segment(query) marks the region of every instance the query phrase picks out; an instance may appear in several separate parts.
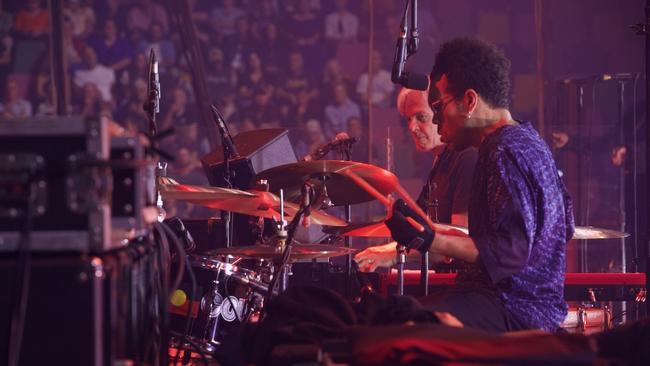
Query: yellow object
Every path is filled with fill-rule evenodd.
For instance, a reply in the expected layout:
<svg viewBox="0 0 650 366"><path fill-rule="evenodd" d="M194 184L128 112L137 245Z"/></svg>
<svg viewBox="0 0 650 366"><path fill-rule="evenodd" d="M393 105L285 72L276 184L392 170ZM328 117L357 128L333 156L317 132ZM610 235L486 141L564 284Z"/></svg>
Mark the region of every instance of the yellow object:
<svg viewBox="0 0 650 366"><path fill-rule="evenodd" d="M177 289L172 293L171 298L171 304L178 307L182 306L187 300L187 295L183 290Z"/></svg>

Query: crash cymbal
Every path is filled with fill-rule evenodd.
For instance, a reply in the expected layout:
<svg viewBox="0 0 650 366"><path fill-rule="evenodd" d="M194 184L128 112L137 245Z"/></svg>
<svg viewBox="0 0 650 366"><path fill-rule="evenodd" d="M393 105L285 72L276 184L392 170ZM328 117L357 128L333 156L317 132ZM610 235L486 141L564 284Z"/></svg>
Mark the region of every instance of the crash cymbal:
<svg viewBox="0 0 650 366"><path fill-rule="evenodd" d="M281 260L283 252L278 247L270 245L256 245L254 246L246 246L216 249L205 253L211 256L216 256L231 255L237 257L260 259ZM329 245L313 244L309 245L293 244L291 248L291 261L302 260L306 260L327 257L341 256L352 253L353 249L342 247L337 247Z"/></svg>
<svg viewBox="0 0 650 366"><path fill-rule="evenodd" d="M388 228L382 220L381 222L367 223L359 223L353 224L343 227L328 227L323 230L325 233L334 234L342 236L359 237L381 237L390 238L391 234ZM452 232L458 236L467 236L468 232L467 228L460 226L437 223L433 223L437 231L443 232L446 234L452 234Z"/></svg>
<svg viewBox="0 0 650 366"><path fill-rule="evenodd" d="M379 167L363 163L335 160L321 160L315 161L301 162L279 166L264 171L256 175L254 181L264 179L268 181L271 191L277 193L280 189L284 189L285 195L290 201L297 202L300 197L300 189L307 179L317 185L317 189L324 185L332 204L337 205L355 204L374 200L373 196L355 183L345 173L352 172L368 183L383 195L393 192L398 184L398 178L392 173Z"/></svg>
<svg viewBox="0 0 650 366"><path fill-rule="evenodd" d="M575 227L574 234L572 239L581 240L608 239L616 239L625 238L631 235L630 234L618 231L606 229L598 228L590 226L579 226Z"/></svg>
<svg viewBox="0 0 650 366"><path fill-rule="evenodd" d="M171 178L161 176L159 183L161 195L165 199L178 200L210 208L253 216L280 219L280 199L273 193L261 191L245 191L216 187L204 187L180 184ZM310 215L311 223L320 225L337 226L343 226L348 225L345 221L319 210L312 209ZM298 211L300 206L289 202L285 202L285 220L291 220Z"/></svg>

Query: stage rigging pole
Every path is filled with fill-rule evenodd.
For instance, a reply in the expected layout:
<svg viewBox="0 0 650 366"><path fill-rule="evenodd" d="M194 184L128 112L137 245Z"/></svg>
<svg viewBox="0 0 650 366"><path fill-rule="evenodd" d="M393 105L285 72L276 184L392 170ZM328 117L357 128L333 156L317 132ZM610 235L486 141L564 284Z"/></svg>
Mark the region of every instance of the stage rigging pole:
<svg viewBox="0 0 650 366"><path fill-rule="evenodd" d="M643 25L643 33L645 36L645 71L646 93L646 113L645 117L646 129L646 186L650 170L650 146L650 128L648 128L648 120L650 117L650 105L648 96L650 95L650 17L650 0L646 0L645 13L645 21ZM640 252L641 258L645 259L646 289L648 287L648 281L650 278L650 195L646 195L646 238L644 247ZM646 316L650 315L650 301L646 301Z"/></svg>

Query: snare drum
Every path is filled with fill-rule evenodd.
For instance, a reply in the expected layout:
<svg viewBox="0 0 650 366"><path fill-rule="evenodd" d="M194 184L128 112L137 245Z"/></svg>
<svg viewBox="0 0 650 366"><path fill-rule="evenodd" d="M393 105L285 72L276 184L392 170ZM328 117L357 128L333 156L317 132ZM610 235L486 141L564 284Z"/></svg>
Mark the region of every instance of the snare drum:
<svg viewBox="0 0 650 366"><path fill-rule="evenodd" d="M177 316L172 316L172 329L178 333L183 333L187 318L188 306L192 305L191 318L192 325L190 335L208 350L220 344L237 324L250 321L261 309L262 299L267 289L266 285L259 281L259 276L256 272L206 256L196 255L189 255L188 259L194 271L197 282L196 298L179 306L172 306L171 312ZM191 291L191 284L185 280L181 288L189 298Z"/></svg>

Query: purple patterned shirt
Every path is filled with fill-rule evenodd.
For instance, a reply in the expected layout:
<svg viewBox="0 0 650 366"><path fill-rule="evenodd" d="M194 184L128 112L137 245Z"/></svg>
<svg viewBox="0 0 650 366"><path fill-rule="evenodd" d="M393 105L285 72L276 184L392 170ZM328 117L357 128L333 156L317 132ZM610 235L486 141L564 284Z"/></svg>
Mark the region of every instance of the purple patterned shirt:
<svg viewBox="0 0 650 366"><path fill-rule="evenodd" d="M528 121L517 125L505 125L486 137L479 149L469 208L469 232L479 251L479 260L473 271L459 274L457 281L459 286L493 294L501 299L505 307L515 318L528 327L555 331L566 316L567 306L563 298L566 243L573 236L574 224L571 200L559 176L550 149Z"/></svg>

